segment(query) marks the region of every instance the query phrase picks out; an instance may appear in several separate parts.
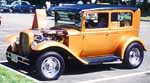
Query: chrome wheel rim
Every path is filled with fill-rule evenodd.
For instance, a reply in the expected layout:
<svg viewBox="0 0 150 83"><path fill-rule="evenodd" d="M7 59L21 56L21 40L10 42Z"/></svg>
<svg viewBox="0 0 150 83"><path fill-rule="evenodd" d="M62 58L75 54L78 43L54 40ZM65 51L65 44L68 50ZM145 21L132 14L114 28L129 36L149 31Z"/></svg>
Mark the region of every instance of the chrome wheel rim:
<svg viewBox="0 0 150 83"><path fill-rule="evenodd" d="M60 66L60 61L55 57L51 57L53 56L49 57L48 57L45 59L44 60L42 63L41 69L44 75L48 78L53 78L54 77L59 73L61 65Z"/></svg>
<svg viewBox="0 0 150 83"><path fill-rule="evenodd" d="M141 54L139 49L137 48L132 48L130 52L129 53L129 61L132 65L136 66L140 64L141 60Z"/></svg>

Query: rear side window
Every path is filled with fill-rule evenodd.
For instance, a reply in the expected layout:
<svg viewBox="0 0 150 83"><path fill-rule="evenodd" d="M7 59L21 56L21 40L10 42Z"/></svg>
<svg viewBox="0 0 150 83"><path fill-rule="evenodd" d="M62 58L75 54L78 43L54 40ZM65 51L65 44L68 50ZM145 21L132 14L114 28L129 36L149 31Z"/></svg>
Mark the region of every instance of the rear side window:
<svg viewBox="0 0 150 83"><path fill-rule="evenodd" d="M22 2L22 5L29 5L25 2Z"/></svg>
<svg viewBox="0 0 150 83"><path fill-rule="evenodd" d="M132 26L132 13L128 12L115 12L111 14L111 23L114 24L112 23L117 23L117 25L116 26L120 27L118 26L123 27Z"/></svg>

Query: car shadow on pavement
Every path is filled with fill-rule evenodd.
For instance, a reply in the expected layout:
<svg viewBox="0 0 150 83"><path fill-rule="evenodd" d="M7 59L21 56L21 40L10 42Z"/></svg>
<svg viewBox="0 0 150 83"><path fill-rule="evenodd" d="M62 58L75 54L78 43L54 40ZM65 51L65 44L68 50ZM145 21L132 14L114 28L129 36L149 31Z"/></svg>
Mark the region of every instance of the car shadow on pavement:
<svg viewBox="0 0 150 83"><path fill-rule="evenodd" d="M64 73L63 75L67 75L65 76L70 75L74 75L78 74L79 75L80 74L91 73L103 71L115 71L117 69L124 69L124 67L120 64L108 64L94 65L83 65L79 64L81 65L77 64L79 65L68 65L71 67L67 67L67 68ZM31 77L40 81L46 81L48 80L43 80L39 78L40 76L35 72L37 71L33 70L32 69L25 66L23 67L17 68L10 65L9 64L8 62L3 62L5 63L0 63L1 64L14 70L22 73Z"/></svg>
<svg viewBox="0 0 150 83"><path fill-rule="evenodd" d="M124 69L129 69L124 67L126 66L124 66L124 65L120 63L115 63L117 64L107 64L93 65L80 65L82 64L78 65L69 65L71 66L67 69L66 70L64 74L65 75L81 74L88 73L96 72L105 71L115 71L117 69L121 69L119 70Z"/></svg>

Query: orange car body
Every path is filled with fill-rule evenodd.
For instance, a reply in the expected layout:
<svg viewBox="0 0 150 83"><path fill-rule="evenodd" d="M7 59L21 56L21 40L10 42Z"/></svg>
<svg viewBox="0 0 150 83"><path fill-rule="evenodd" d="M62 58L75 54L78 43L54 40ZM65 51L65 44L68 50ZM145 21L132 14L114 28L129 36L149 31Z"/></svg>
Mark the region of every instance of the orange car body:
<svg viewBox="0 0 150 83"><path fill-rule="evenodd" d="M64 36L66 37L61 38L60 41L51 40L43 41L32 46L32 44L34 40L34 35L36 34L32 33L36 30L37 32L41 32L43 28L48 29L42 26L44 26L41 21L45 19L45 15L44 13L40 13L41 15L38 13L35 14L34 21L32 28L32 29L27 30L21 32L27 35L27 39L23 42L27 42L27 47L24 49L27 49L25 54L29 54L33 52L42 52L47 49L59 49L59 51L64 51L68 53L69 53L69 57L73 57L77 59L80 62L84 64L90 64L89 62L84 59L89 58L103 57L116 55L117 56L122 60L124 59L124 55L125 51L129 44L133 43L131 42L136 42L140 43L143 48L145 49L143 42L140 40L139 36L139 32L140 26L139 28L140 22L140 9L133 9L133 10L129 8L113 8L115 9L108 8L100 10L96 8L95 9L90 8L92 9L86 9L80 13L81 19L81 26L79 30L75 29L71 27L66 29L67 35ZM86 20L88 15L92 15L96 13L106 13L108 14L107 27L103 28L87 28L86 25ZM112 21L112 13L125 13L127 12L131 14L131 23L130 25L128 24L122 27L120 25L120 21ZM13 36L6 39L6 41L8 41L12 43L11 46L13 48L12 52L16 54L19 54L16 52L20 52L19 50L24 48L20 46L24 44L23 43L18 45L15 41L17 36ZM55 29L51 31L50 31L46 33L56 33ZM24 36L21 36L19 42L21 42L21 38ZM42 10L38 10L36 11L40 11ZM22 33L18 34L21 35L21 34Z"/></svg>

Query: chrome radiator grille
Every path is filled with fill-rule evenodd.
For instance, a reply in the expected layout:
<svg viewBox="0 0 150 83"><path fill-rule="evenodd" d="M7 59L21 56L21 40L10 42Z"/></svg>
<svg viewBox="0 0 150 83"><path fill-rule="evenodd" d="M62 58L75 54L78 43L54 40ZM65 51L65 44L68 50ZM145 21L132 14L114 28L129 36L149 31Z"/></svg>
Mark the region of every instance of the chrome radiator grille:
<svg viewBox="0 0 150 83"><path fill-rule="evenodd" d="M23 32L21 32L20 35L20 54L23 56L27 56L28 55L30 50L29 41L29 35L27 33Z"/></svg>

